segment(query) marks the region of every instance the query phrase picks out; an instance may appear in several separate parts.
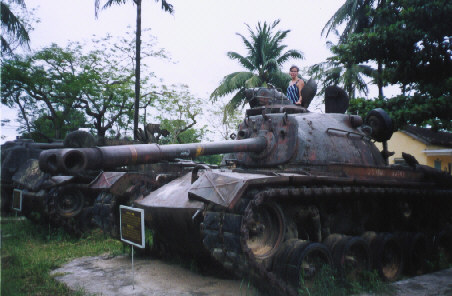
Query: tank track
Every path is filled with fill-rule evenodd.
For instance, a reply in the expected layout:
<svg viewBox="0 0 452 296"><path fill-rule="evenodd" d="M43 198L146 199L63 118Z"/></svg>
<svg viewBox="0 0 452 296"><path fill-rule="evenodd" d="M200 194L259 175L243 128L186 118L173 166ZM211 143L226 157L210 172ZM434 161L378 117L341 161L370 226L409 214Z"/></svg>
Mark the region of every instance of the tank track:
<svg viewBox="0 0 452 296"><path fill-rule="evenodd" d="M93 222L100 227L104 233L110 234L112 237L119 238L119 230L117 227L117 218L115 217L116 199L114 195L108 192L101 192L97 197L94 204L93 209Z"/></svg>
<svg viewBox="0 0 452 296"><path fill-rule="evenodd" d="M155 183L147 181L138 184L131 192L121 196L115 195L109 191L103 191L96 197L92 209L92 217L91 219L103 232L108 234L115 238L120 238L119 219L119 205L125 205L130 206L137 197L148 193L156 187Z"/></svg>
<svg viewBox="0 0 452 296"><path fill-rule="evenodd" d="M55 226L62 227L68 232L75 235L81 235L89 229L91 225L93 211L93 207L84 207L78 214L73 217L64 217L59 214L57 208L56 204L56 200L58 197L58 189L50 190L47 196L45 202L45 212L48 217L50 223Z"/></svg>
<svg viewBox="0 0 452 296"><path fill-rule="evenodd" d="M256 199L251 197L258 192L251 191L248 195L241 199L240 204L231 212L224 211L224 209L216 206L210 207L205 213L204 220L201 226L202 235L204 236L203 243L206 248L214 259L218 262L227 270L231 272L240 278L249 280L255 284L258 283L262 291L265 290L268 295L297 295L295 291L289 286L278 280L273 273L266 271L265 267L258 263L249 249L245 246L246 237L245 220L249 218L252 214L252 209L260 202Z"/></svg>
<svg viewBox="0 0 452 296"><path fill-rule="evenodd" d="M309 203L322 198L352 198L360 196L385 198L385 196L400 195L409 196L410 198L429 197L433 196L444 198L452 196L451 190L417 188L389 187L349 186L338 186L311 186L268 188L262 190L250 189L232 210L227 209L214 205L208 205L204 214L204 220L201 224L201 232L203 236L203 244L213 258L217 261L227 270L232 271L238 278L248 279L265 294L272 295L285 295L296 296L298 288L288 283L269 268L268 262L257 259L246 243L249 237L249 231L246 226L252 218L254 209L265 202L272 201L276 202L295 201L300 204L302 200Z"/></svg>

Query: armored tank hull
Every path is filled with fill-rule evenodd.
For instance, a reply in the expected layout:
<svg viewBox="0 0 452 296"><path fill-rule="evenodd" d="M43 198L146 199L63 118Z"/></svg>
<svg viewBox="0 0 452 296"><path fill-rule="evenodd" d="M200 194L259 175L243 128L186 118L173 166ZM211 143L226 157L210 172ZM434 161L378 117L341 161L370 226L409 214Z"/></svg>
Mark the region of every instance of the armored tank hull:
<svg viewBox="0 0 452 296"><path fill-rule="evenodd" d="M113 196L120 200L130 200L130 195L136 195L140 192L148 192L154 185L154 170L141 167L138 173L136 168L118 168L114 171L106 172L99 170L88 170L75 175L63 174L49 174L39 169L38 159L41 152L49 149L60 148L82 148L93 147L95 143L94 137L86 131L75 131L68 134L64 141L52 143L36 143L30 140L18 140L2 144L2 203L4 210L11 209L13 191L20 194L22 199L20 213L35 222L49 224L63 228L72 233L79 234L96 225L104 225L105 220L115 219L111 206L104 202ZM113 213L109 215L103 214L103 219L92 219L98 217L100 212L104 212ZM166 178L175 178L169 171Z"/></svg>
<svg viewBox="0 0 452 296"><path fill-rule="evenodd" d="M29 139L18 139L13 141L8 141L1 145L1 208L3 214L11 211L12 203L12 197L15 186L13 179L14 176L29 159L38 159L41 152L47 149L62 148L63 146L63 142L44 143L37 143Z"/></svg>
<svg viewBox="0 0 452 296"><path fill-rule="evenodd" d="M120 201L127 200L133 200L133 196L149 192L154 185L154 179L147 174L135 172L100 172L88 175L69 176L65 175L49 175L40 170L36 159L30 159L22 166L12 178L14 190L20 192L22 199L21 214L38 223L50 224L56 227L63 227L68 233L79 235L91 228L96 226L106 227L105 230L113 234L116 230L114 226L117 219L116 212L112 209L115 205L109 202L113 196Z"/></svg>
<svg viewBox="0 0 452 296"><path fill-rule="evenodd" d="M198 166L188 173L148 193L134 197L133 205L144 209L146 224L154 233L154 248L216 262L239 277L251 279L257 287L271 295L297 295L301 277L306 284L315 279L321 266L332 265L346 277L354 277L364 270L376 269L385 280L394 280L402 274L420 274L427 270L426 262L436 254L441 254L450 260L452 247L452 176L434 169L411 162L406 165L387 165L387 148L380 152L374 144L375 139L384 143L392 136L391 120L383 110L373 110L364 121L358 116L335 113L319 114L308 112L304 107L291 105L284 96L272 89L255 89L246 91L251 106L233 141L203 144L135 146L125 147L118 158L109 157L112 151L105 147L96 150L58 151L41 154L42 169L68 170L72 173L95 166L111 166L133 162L149 163L171 158L206 154L225 153L224 166L217 168ZM61 160L54 165L46 168L47 159ZM105 163L93 163L94 159L105 159Z"/></svg>

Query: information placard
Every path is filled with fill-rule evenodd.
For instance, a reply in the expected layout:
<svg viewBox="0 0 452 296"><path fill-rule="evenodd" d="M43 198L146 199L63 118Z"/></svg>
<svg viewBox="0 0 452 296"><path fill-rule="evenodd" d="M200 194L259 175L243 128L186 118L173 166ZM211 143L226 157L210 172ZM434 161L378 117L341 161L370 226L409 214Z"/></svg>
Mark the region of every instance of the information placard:
<svg viewBox="0 0 452 296"><path fill-rule="evenodd" d="M22 190L16 189L14 189L13 192L12 209L16 211L21 212L22 210L22 206L23 194Z"/></svg>
<svg viewBox="0 0 452 296"><path fill-rule="evenodd" d="M136 208L120 205L120 230L121 240L127 243L140 248L145 248L144 222L144 210L142 209Z"/></svg>

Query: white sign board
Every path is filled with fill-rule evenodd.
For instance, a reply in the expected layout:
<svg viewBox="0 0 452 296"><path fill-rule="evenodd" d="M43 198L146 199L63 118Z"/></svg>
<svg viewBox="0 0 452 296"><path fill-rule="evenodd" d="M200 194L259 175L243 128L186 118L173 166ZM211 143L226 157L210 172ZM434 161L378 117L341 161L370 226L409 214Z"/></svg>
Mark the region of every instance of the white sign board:
<svg viewBox="0 0 452 296"><path fill-rule="evenodd" d="M120 236L121 240L127 243L140 248L145 248L144 219L144 210L142 209L136 208L120 205Z"/></svg>
<svg viewBox="0 0 452 296"><path fill-rule="evenodd" d="M14 189L13 192L12 209L21 213L22 209L23 194L22 190L16 189Z"/></svg>

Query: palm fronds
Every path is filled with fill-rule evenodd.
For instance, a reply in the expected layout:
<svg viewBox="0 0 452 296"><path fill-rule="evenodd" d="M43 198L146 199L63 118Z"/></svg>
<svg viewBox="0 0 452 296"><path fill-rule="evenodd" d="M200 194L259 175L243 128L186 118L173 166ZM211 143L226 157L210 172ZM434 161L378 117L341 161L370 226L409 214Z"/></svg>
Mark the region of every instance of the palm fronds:
<svg viewBox="0 0 452 296"><path fill-rule="evenodd" d="M130 1L128 0L107 0L103 6L102 5L102 10L110 7L114 5L120 5L125 4ZM161 0L161 7L165 12L169 12L171 15L174 11L173 5L169 3L165 0ZM100 0L95 0L95 17L97 18L99 13L100 7ZM131 0L136 4L137 4L137 0ZM156 3L160 0L155 0Z"/></svg>
<svg viewBox="0 0 452 296"><path fill-rule="evenodd" d="M220 86L218 86L210 96L214 101L220 97L227 95L231 93L244 87L245 83L249 79L253 76L253 72L234 72L224 77L223 81L221 82Z"/></svg>
<svg viewBox="0 0 452 296"><path fill-rule="evenodd" d="M227 52L228 57L239 62L239 63L250 72L235 72L224 77L219 87L216 88L211 95L211 99L215 100L221 97L232 93L238 91L229 103L229 107L238 105L245 102L244 88L267 86L270 83L278 87L284 88L290 79L289 75L281 72L280 67L291 58L296 59L303 59L303 52L293 49L285 51L287 47L283 42L290 30L277 30L275 33L275 28L281 21L277 20L272 23L262 22L258 22L257 26L254 28L246 24L249 34L249 38L237 32L236 34L241 38L246 50L246 55L242 55L236 52Z"/></svg>
<svg viewBox="0 0 452 296"><path fill-rule="evenodd" d="M29 47L29 42L30 40L29 35L24 25L20 19L11 11L10 5L3 1L0 2L1 16L1 22L2 28L6 29L6 33L10 35L22 45ZM2 33L1 40L1 48L2 52L12 52L9 43ZM16 0L12 1L19 5L25 8L25 4L23 0Z"/></svg>

